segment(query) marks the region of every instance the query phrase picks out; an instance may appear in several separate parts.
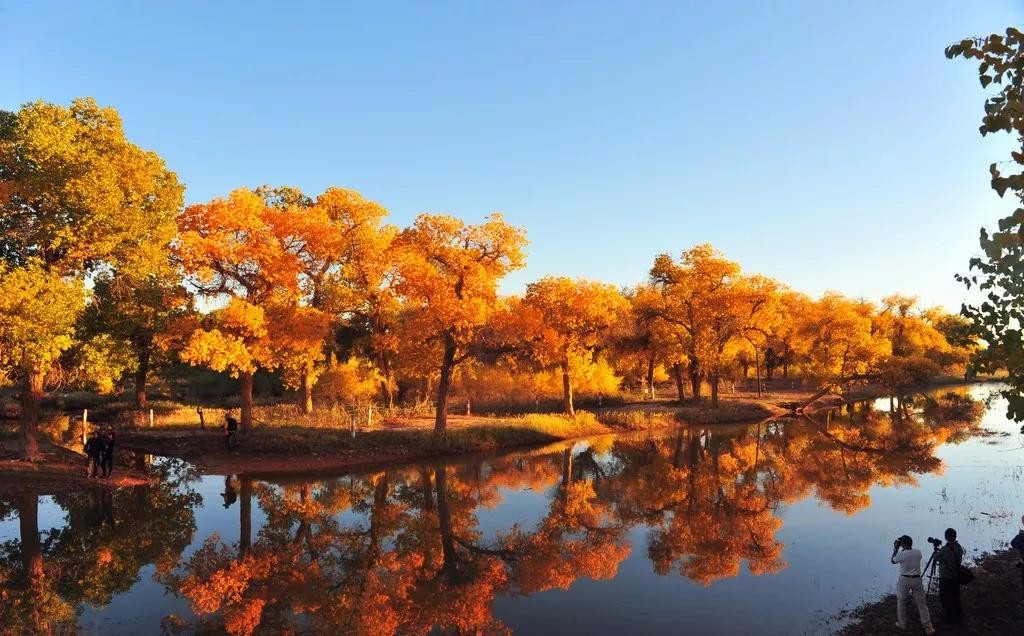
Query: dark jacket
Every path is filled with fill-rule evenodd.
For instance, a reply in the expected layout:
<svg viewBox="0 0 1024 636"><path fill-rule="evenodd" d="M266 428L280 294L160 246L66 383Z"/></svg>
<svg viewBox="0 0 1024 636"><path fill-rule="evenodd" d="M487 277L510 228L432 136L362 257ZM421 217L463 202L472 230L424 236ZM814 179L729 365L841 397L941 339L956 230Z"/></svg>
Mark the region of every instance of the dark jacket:
<svg viewBox="0 0 1024 636"><path fill-rule="evenodd" d="M949 579L958 579L957 570L962 561L965 551L963 547L955 541L951 543L949 541L939 549L935 558L938 563L939 577Z"/></svg>
<svg viewBox="0 0 1024 636"><path fill-rule="evenodd" d="M1013 549L1017 550L1022 561L1024 561L1024 530L1020 530L1016 536L1012 539L1010 544Z"/></svg>
<svg viewBox="0 0 1024 636"><path fill-rule="evenodd" d="M90 437L87 441L84 447L85 453L90 457L97 458L102 455L106 447L105 441L99 437Z"/></svg>
<svg viewBox="0 0 1024 636"><path fill-rule="evenodd" d="M100 439L103 443L103 448L102 455L109 458L113 456L116 439L113 434L106 434Z"/></svg>

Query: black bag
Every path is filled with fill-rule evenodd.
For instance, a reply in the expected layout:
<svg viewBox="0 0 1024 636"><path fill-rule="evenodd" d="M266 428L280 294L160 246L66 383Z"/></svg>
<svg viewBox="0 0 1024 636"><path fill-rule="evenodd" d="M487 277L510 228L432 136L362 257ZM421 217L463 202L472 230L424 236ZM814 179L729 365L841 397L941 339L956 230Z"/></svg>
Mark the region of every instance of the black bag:
<svg viewBox="0 0 1024 636"><path fill-rule="evenodd" d="M957 565L957 581L960 586L967 585L973 581L975 577L971 570L962 565Z"/></svg>

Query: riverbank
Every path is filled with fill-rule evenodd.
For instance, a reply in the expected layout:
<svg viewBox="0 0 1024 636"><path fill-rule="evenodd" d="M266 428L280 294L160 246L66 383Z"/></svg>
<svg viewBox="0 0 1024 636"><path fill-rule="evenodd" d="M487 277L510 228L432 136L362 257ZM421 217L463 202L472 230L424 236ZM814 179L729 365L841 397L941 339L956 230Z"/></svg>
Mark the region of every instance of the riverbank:
<svg viewBox="0 0 1024 636"><path fill-rule="evenodd" d="M1024 622L1024 604L1020 570L1015 567L1017 556L1015 551L1009 550L982 556L971 568L976 577L970 585L962 587L962 601L965 615L960 624L950 625L943 622L937 594L928 598L929 609L938 633L960 636L998 635L1020 633ZM841 614L837 619L850 622L838 632L838 636L871 636L902 633L915 634L923 633L914 608L909 608L910 625L906 633L895 628L896 602L894 594L889 594L882 598Z"/></svg>
<svg viewBox="0 0 1024 636"><path fill-rule="evenodd" d="M116 466L110 479L94 478L90 479L87 475L87 464L84 456L60 447L43 448L44 459L40 462L30 462L19 459L10 451L0 452L0 498L26 494L39 495L50 495L83 491L93 488L113 489L147 484L150 480L145 473Z"/></svg>
<svg viewBox="0 0 1024 636"><path fill-rule="evenodd" d="M230 451L226 449L222 431L173 428L124 432L118 440L122 448L157 455L179 457L192 463L201 472L215 474L284 474L296 472L328 472L398 462L536 446L559 441L608 434L616 431L599 422L592 414L580 412L574 418L552 415L531 415L513 418L496 418L449 416L448 431L440 435L433 433L433 420L429 418L408 418L400 424L392 422L370 430L358 430L353 436L352 429L291 427L284 426L258 427L246 435L238 435Z"/></svg>
<svg viewBox="0 0 1024 636"><path fill-rule="evenodd" d="M149 428L133 408L106 414L108 423L118 423L120 448L147 454L183 458L208 474L277 474L304 471L333 472L390 463L515 449L593 436L636 431L657 431L682 424L700 426L757 421L795 413L796 405L805 405L815 394L806 388L791 387L762 395L732 394L721 398L718 408L712 408L708 399L677 401L668 399L627 403L576 414L574 418L542 413L514 416L449 416L448 432L440 436L433 433L433 417L379 414L371 426L357 425L355 436L345 423L353 419L344 411L318 411L310 415L301 414L294 406L283 404L256 408L255 429L245 436L239 435L231 451L226 450L220 425L223 411L211 409L206 413L207 426L200 427L197 411L184 405L174 405L166 412L155 416L155 426ZM869 384L848 395L827 394L814 400L806 410L827 410L855 401L874 399L885 391ZM969 383L961 378L936 378L926 390Z"/></svg>

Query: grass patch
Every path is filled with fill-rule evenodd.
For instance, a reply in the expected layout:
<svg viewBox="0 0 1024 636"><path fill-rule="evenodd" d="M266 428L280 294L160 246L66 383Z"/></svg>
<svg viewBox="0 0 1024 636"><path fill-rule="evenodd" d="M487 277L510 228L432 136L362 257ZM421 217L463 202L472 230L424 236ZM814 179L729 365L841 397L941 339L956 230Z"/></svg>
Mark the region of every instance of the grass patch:
<svg viewBox="0 0 1024 636"><path fill-rule="evenodd" d="M761 401L737 399L721 399L718 408L712 408L710 400L702 399L688 401L682 405L658 405L648 404L633 408L609 409L601 412L600 417L601 421L614 426L634 430L648 430L666 427L675 424L697 424L726 423L762 419L778 414L781 410Z"/></svg>
<svg viewBox="0 0 1024 636"><path fill-rule="evenodd" d="M472 423L452 426L444 434L435 434L431 427L416 426L359 430L354 438L350 428L296 425L258 426L248 434L238 438L239 449L246 454L300 456L351 453L376 454L391 457L463 453L548 443L565 439L604 434L611 432L592 413L580 412L574 417L546 414L536 414L499 418L480 418ZM149 452L187 456L201 455L221 449L221 437L213 432L201 433L192 426L189 435L165 435L172 427L164 427L164 432L146 429L131 435L132 447L145 448Z"/></svg>
<svg viewBox="0 0 1024 636"><path fill-rule="evenodd" d="M679 418L677 414L677 410L670 407L661 407L659 408L629 409L610 409L602 412L600 416L601 421L614 426L634 430L648 430L662 428L679 423Z"/></svg>

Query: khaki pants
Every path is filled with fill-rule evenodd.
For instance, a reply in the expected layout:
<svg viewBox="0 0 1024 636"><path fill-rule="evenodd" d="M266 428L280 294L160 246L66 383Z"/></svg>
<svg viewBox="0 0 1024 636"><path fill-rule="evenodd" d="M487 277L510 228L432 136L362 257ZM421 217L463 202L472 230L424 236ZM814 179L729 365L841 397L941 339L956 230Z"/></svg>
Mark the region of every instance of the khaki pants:
<svg viewBox="0 0 1024 636"><path fill-rule="evenodd" d="M909 577L900 575L898 580L896 593L897 601L897 621L901 626L907 627L906 603L909 596L913 596L921 622L926 629L932 625L926 601L925 591L920 577Z"/></svg>

